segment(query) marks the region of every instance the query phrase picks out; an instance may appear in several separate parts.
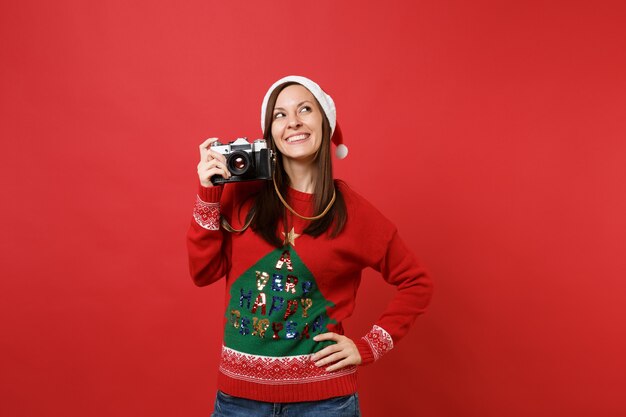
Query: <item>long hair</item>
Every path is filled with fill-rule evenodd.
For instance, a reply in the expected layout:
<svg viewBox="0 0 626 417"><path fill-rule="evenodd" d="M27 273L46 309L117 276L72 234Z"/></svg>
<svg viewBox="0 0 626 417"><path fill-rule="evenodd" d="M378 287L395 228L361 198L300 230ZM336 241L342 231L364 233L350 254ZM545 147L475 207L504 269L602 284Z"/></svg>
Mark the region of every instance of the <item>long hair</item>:
<svg viewBox="0 0 626 417"><path fill-rule="evenodd" d="M314 162L318 168L314 183L314 209L316 214L322 212L330 202L334 191L336 195L334 204L325 216L310 223L302 233L315 237L319 236L331 228L330 237L334 238L342 231L347 219L347 212L344 199L339 189L335 185L333 178L331 152L331 130L329 122L319 103L315 100L318 110L323 114L322 131L322 142L314 158ZM247 217L247 221L251 220L250 227L270 244L276 247L283 247L283 241L277 236L278 222L286 217L286 210L277 195L271 181L267 181L256 196ZM271 126L273 119L273 110L279 93L286 87L298 83L290 82L281 85L274 90L269 98L265 114L265 131L264 138L276 156L276 165L274 171L274 176L277 187L283 196L287 195L289 183L289 179L284 169L282 160L283 156L276 146L271 133ZM287 234L286 222L282 222Z"/></svg>

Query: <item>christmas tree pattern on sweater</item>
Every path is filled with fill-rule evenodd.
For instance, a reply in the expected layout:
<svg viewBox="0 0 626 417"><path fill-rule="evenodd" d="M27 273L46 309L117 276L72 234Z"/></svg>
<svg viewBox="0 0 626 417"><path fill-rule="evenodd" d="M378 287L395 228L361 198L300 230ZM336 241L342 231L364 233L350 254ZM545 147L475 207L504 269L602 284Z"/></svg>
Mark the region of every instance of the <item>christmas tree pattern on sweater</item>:
<svg viewBox="0 0 626 417"><path fill-rule="evenodd" d="M314 342L314 336L328 331L327 325L336 322L328 318L327 309L335 304L325 299L317 286L315 278L300 258L293 247L285 246L269 253L241 275L232 285L230 291L230 301L226 311L227 322L225 327L221 371L234 378L267 383L297 383L335 377L354 371L350 369L329 376L324 369L316 367L309 355L333 343L332 341Z"/></svg>
<svg viewBox="0 0 626 417"><path fill-rule="evenodd" d="M267 356L282 356L310 354L325 346L312 340L314 335L326 332L329 321L326 310L334 305L325 299L319 290L312 274L299 257L293 247L285 246L269 253L240 276L232 285L230 291L230 300L226 313L227 319L224 340L226 346L246 353Z"/></svg>

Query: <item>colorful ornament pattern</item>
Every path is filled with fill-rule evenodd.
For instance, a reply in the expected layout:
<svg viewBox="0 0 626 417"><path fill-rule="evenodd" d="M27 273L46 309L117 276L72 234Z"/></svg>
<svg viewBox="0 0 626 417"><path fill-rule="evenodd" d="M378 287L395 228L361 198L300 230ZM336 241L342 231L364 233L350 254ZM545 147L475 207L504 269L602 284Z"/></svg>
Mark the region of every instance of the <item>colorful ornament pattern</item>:
<svg viewBox="0 0 626 417"><path fill-rule="evenodd" d="M311 359L311 355L305 355L282 357L275 357L261 356L243 353L223 346L222 351L222 358L220 368L221 372L233 378L252 382L268 384L298 384L326 380L343 376L356 372L356 366L351 366L332 372L327 372L324 367L317 367Z"/></svg>
<svg viewBox="0 0 626 417"><path fill-rule="evenodd" d="M207 230L219 230L220 224L220 203L208 203L201 200L199 196L197 196L193 214L193 216L198 225Z"/></svg>
<svg viewBox="0 0 626 417"><path fill-rule="evenodd" d="M372 329L368 334L362 338L368 343L372 350L374 356L374 360L377 360L393 348L393 341L390 335L381 327L374 325Z"/></svg>

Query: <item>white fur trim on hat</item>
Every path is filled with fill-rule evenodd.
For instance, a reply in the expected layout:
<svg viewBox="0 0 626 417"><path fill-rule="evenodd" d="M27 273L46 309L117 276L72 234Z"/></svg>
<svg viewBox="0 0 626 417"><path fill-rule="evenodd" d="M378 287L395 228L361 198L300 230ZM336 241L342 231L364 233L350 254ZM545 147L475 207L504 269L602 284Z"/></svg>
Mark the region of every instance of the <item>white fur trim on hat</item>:
<svg viewBox="0 0 626 417"><path fill-rule="evenodd" d="M334 102L330 95L326 94L317 83L305 77L292 75L282 78L274 83L267 92L263 100L261 115L261 126L264 133L265 131L265 124L266 108L270 97L274 90L281 85L290 82L294 82L300 84L309 90L317 100L322 108L329 122L331 130L331 137L335 130L337 117L336 116L336 110Z"/></svg>

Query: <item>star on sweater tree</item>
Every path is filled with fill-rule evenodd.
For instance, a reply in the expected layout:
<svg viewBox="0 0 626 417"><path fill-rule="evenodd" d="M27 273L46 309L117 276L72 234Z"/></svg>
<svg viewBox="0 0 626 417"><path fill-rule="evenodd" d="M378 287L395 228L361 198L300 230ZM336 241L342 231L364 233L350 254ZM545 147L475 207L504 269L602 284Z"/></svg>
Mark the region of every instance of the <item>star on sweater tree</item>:
<svg viewBox="0 0 626 417"><path fill-rule="evenodd" d="M290 244L290 245L295 247L295 239L301 236L301 234L299 234L295 233L295 231L293 226L286 236L284 232L281 232L284 237L283 244L285 245Z"/></svg>

